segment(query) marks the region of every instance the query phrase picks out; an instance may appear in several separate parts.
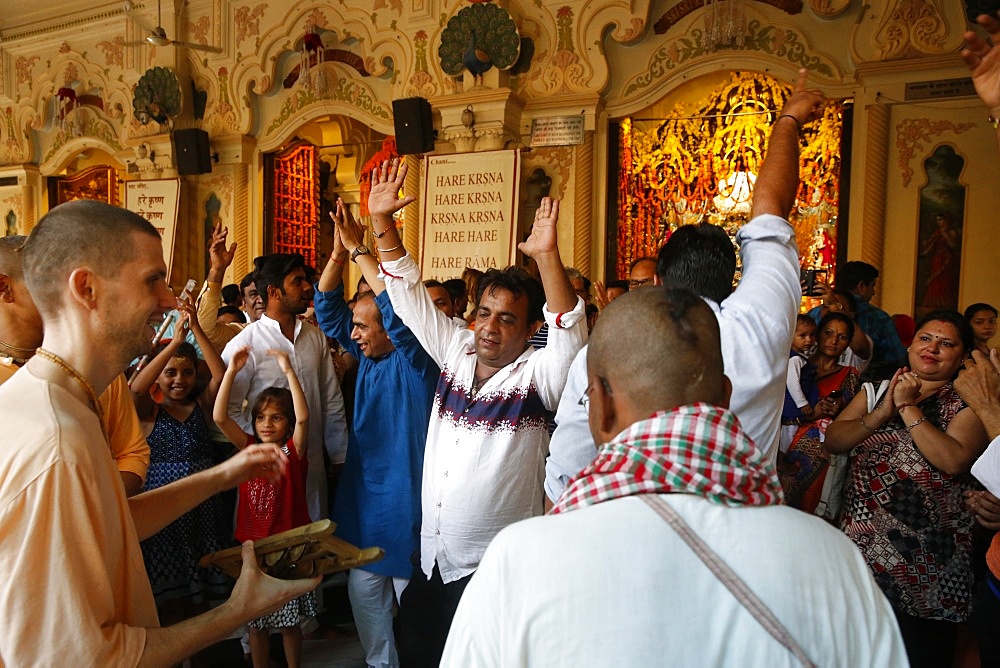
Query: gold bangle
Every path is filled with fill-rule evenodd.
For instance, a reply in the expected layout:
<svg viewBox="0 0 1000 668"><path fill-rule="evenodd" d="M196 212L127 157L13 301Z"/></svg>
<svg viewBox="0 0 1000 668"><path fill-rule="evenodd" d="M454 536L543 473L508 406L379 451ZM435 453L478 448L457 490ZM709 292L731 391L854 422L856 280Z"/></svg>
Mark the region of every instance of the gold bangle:
<svg viewBox="0 0 1000 668"><path fill-rule="evenodd" d="M868 431L873 433L877 431L877 428L873 428L867 425L864 420L865 415L862 415L859 419L859 421L862 427L863 427Z"/></svg>
<svg viewBox="0 0 1000 668"><path fill-rule="evenodd" d="M1000 119L996 118L991 114L987 116L987 122L995 129L1000 129Z"/></svg>

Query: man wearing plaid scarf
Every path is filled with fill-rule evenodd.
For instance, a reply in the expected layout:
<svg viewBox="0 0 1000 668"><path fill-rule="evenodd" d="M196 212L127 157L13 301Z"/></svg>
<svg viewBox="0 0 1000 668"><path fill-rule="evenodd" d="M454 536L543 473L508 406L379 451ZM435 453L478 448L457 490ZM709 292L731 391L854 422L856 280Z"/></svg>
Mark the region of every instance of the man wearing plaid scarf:
<svg viewBox="0 0 1000 668"><path fill-rule="evenodd" d="M782 505L782 491L772 465L743 432L737 418L726 408L730 384L724 375L717 321L707 304L689 292L658 287L628 293L610 304L593 331L588 356L589 385L584 396L595 441L602 444L595 461L572 482L551 515L522 521L505 529L492 542L462 598L448 638L442 666L525 665L795 665L795 659L734 596L671 527L639 497L658 494L767 606L817 666L905 665L906 656L893 615L854 544L824 520Z"/></svg>
<svg viewBox="0 0 1000 668"><path fill-rule="evenodd" d="M442 666L531 665L727 665L782 666L800 663L824 666L906 665L906 656L892 612L853 542L822 520L785 506L774 466L744 433L736 416L727 409L732 384L724 374L718 321L705 301L684 290L655 287L627 293L609 305L596 323L587 356L588 386L579 401L587 409L594 442L602 444L594 461L572 480L550 516L528 519L509 526L494 538L462 597L445 648ZM755 193L755 208L790 211L797 181L797 127L819 114L823 95L805 90L802 70L795 95L776 122ZM708 547L708 556L697 554L677 530L686 530ZM731 573L715 573L704 559L722 561ZM674 514L685 527L670 526L661 514Z"/></svg>

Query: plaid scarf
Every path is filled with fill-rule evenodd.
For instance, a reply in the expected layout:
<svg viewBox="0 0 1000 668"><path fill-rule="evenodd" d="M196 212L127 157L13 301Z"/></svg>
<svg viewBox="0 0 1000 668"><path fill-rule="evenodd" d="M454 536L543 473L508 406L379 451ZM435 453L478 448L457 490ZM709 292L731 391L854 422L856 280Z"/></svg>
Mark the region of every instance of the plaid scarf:
<svg viewBox="0 0 1000 668"><path fill-rule="evenodd" d="M734 414L724 409L704 403L696 403L671 410L658 412L648 419L635 423L599 449L596 459L571 482L551 512L558 513L616 498L645 493L682 493L693 494L724 505L771 505L784 503L782 490L774 467L743 432Z"/></svg>

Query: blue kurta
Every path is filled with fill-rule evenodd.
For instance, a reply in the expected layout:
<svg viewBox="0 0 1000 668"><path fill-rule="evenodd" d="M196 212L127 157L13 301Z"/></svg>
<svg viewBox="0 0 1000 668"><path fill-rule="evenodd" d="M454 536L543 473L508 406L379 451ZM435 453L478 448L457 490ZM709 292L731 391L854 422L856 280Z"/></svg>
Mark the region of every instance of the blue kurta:
<svg viewBox="0 0 1000 668"><path fill-rule="evenodd" d="M385 559L365 567L370 572L389 577L409 577L412 572L410 557L418 545L421 516L420 494L424 451L434 391L440 371L409 330L396 315L386 292L374 298L382 314L383 326L396 349L381 358L370 359L361 354L355 341L351 340L352 312L344 301L344 291L342 285L326 294L316 289L314 304L317 321L325 334L338 340L343 347L359 359L353 419L345 465L338 487L332 518L337 523L336 536L360 547L379 546L385 551Z"/></svg>

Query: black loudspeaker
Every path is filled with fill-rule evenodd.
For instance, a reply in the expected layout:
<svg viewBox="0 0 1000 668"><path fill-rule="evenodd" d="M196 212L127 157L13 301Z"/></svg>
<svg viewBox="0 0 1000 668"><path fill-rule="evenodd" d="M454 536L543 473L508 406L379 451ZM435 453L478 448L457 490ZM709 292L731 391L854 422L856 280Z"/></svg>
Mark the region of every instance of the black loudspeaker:
<svg viewBox="0 0 1000 668"><path fill-rule="evenodd" d="M195 128L175 130L172 135L175 164L179 175L194 175L211 173L212 169L211 151L208 132Z"/></svg>
<svg viewBox="0 0 1000 668"><path fill-rule="evenodd" d="M431 109L431 105L425 98L417 97L398 99L392 102L397 151L399 155L426 153L433 150L435 141Z"/></svg>

